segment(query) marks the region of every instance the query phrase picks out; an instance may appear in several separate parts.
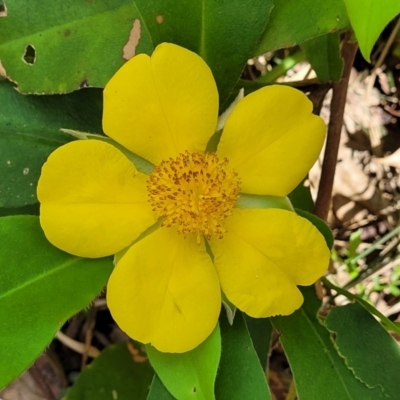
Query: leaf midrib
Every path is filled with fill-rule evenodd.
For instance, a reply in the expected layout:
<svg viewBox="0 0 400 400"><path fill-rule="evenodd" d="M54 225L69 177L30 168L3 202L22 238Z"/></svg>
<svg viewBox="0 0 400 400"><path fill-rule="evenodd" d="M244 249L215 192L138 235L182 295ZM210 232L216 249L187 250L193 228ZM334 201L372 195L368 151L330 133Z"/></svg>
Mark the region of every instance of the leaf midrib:
<svg viewBox="0 0 400 400"><path fill-rule="evenodd" d="M57 267L52 269L51 271L46 271L37 275L30 279L26 281L22 284L9 290L2 294L0 294L0 300L13 295L15 293L21 290L25 290L25 288L36 283L41 280L48 278L57 273L61 270L70 266L80 261L82 259L71 255L71 259L64 262Z"/></svg>
<svg viewBox="0 0 400 400"><path fill-rule="evenodd" d="M80 18L74 19L62 24L56 25L52 25L45 29L39 30L32 33L31 29L28 34L23 34L17 38L16 38L2 42L0 42L0 48L3 46L12 44L17 43L21 41L26 41L31 38L36 38L40 34L47 33L53 31L71 27L71 25L80 25L84 21L92 20L104 15L112 13L122 8L130 6L129 4L125 4L108 10L87 15ZM154 40L151 33L148 28L146 21L143 16L138 6L134 0L133 0L132 4L140 18L141 25L145 30L150 39L154 48Z"/></svg>
<svg viewBox="0 0 400 400"><path fill-rule="evenodd" d="M49 32L55 29L61 29L65 27L69 27L73 24L80 23L85 20L86 21L90 19L94 19L107 14L112 13L122 8L129 6L129 4L125 4L121 6L112 7L106 11L98 12L93 12L95 13L85 15L79 18L71 19L65 22L58 24L53 24L49 25L46 29L38 30L35 31L31 29L32 25L29 26L29 35L24 33L17 38L14 38L0 43L0 47L4 45L17 42L23 39L27 39L32 37L36 37L39 34ZM136 8L139 14L141 15L139 11L135 1L131 2Z"/></svg>
<svg viewBox="0 0 400 400"><path fill-rule="evenodd" d="M359 400L355 398L354 398L348 390L346 385L343 379L341 374L339 372L336 365L337 364L334 359L331 355L331 352L325 343L325 338L323 338L315 327L309 316L302 307L299 312L303 315L303 318L305 315L305 320L311 328L311 329L315 334L316 338L323 344L324 354L329 360L331 363L332 367L339 379L339 380L342 384L342 386L349 399L354 400ZM293 373L294 379L296 379L295 374L296 373ZM318 319L316 323L319 323ZM324 328L322 325L320 327Z"/></svg>

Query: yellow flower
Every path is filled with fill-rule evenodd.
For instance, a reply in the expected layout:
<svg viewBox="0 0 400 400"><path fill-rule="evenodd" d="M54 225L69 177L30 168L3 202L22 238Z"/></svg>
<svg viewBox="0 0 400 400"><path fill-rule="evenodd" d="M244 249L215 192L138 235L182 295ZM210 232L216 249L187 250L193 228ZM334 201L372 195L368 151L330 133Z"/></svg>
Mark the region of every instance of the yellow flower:
<svg viewBox="0 0 400 400"><path fill-rule="evenodd" d="M312 224L291 211L275 208L241 208L242 194L284 196L291 192L306 174L319 154L326 129L321 119L311 113L312 105L303 93L288 87L272 86L261 89L240 101L228 117L216 153L205 152L208 141L216 130L218 117L218 94L211 71L198 55L173 44L161 44L150 57L142 53L129 61L115 74L104 90L104 131L119 144L115 145L98 140L80 140L64 145L52 153L43 167L38 187L38 197L41 203L41 224L49 241L64 251L83 257L101 257L119 253L118 261L108 283L107 298L112 315L123 330L131 337L165 352L184 352L192 349L206 339L216 326L221 306L221 289L233 304L251 316L260 317L289 314L301 306L303 298L296 285L310 285L322 275L327 265L329 253L322 236ZM119 145L156 165L149 176L138 171L133 163L118 149Z"/></svg>

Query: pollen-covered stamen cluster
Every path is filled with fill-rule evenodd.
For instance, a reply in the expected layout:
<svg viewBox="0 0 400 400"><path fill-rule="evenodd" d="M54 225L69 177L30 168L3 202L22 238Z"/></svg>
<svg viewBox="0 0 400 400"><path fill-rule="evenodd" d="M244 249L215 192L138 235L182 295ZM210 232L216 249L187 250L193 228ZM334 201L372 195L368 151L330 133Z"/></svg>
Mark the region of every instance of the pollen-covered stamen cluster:
<svg viewBox="0 0 400 400"><path fill-rule="evenodd" d="M201 233L209 240L212 236L222 238L226 231L223 226L223 221L231 214L240 189L240 180L234 171L225 171L228 159L219 160L215 153L187 153L181 154L175 159L164 160L152 172L149 179L148 189L150 201L154 211L163 219L162 225L168 227L175 226L186 238L190 233L195 233L199 242Z"/></svg>

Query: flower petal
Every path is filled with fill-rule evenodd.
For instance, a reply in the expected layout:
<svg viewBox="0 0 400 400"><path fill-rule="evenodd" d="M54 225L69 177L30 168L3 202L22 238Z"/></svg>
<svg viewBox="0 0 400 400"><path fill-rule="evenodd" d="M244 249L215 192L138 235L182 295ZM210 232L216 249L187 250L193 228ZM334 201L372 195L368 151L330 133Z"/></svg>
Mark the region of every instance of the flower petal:
<svg viewBox="0 0 400 400"><path fill-rule="evenodd" d="M217 151L219 156L228 158L230 167L238 173L242 181L242 192L247 193L281 196L285 196L293 190L305 176L316 160L322 147L325 135L325 126L321 118L312 114L312 104L303 93L290 87L274 85L259 90L245 97L235 108L227 120Z"/></svg>
<svg viewBox="0 0 400 400"><path fill-rule="evenodd" d="M147 176L137 171L132 163L115 147L104 142L95 140L82 140L69 143L59 148L52 153L43 167L37 191L41 207L40 222L47 238L55 246L65 251L78 256L95 258L113 254L128 246L145 230L155 222L155 217L147 200L146 180Z"/></svg>
<svg viewBox="0 0 400 400"><path fill-rule="evenodd" d="M221 306L221 295L217 274L203 243L197 244L195 234L185 239L172 228L161 228L133 245L118 263L108 282L107 291L107 299L112 315L121 328L131 337L146 344L150 343L160 351L181 353L193 349L207 338L216 326Z"/></svg>
<svg viewBox="0 0 400 400"><path fill-rule="evenodd" d="M218 92L210 69L198 55L181 47L167 43L158 46L150 57L142 53L128 61L112 78L105 87L104 96L103 130L111 137L136 154L156 164L170 157L176 157L178 153L204 151L209 139L216 129L218 114Z"/></svg>
<svg viewBox="0 0 400 400"><path fill-rule="evenodd" d="M295 285L310 285L322 276L328 265L330 254L323 237L315 227L307 220L298 216L294 212L278 209L235 209L233 215L228 218L225 225L228 231L223 239L213 239L210 243L214 256L214 260L220 279L222 288L228 299L240 309L253 317L266 317L276 315L288 315L301 306L303 299L301 294Z"/></svg>

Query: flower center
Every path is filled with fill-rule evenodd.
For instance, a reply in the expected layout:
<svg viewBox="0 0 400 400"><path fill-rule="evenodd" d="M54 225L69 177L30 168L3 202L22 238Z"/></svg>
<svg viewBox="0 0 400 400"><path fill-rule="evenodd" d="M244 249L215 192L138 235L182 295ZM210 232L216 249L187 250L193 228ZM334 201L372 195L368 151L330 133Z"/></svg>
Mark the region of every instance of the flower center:
<svg viewBox="0 0 400 400"><path fill-rule="evenodd" d="M227 159L219 160L216 154L212 153L187 153L181 154L175 159L164 160L151 173L148 183L149 199L154 211L163 219L162 226L168 227L175 226L185 237L194 232L199 243L201 233L208 239L214 236L221 239L226 231L223 227L224 220L231 214L240 189L240 180L236 172L223 170L228 163Z"/></svg>

